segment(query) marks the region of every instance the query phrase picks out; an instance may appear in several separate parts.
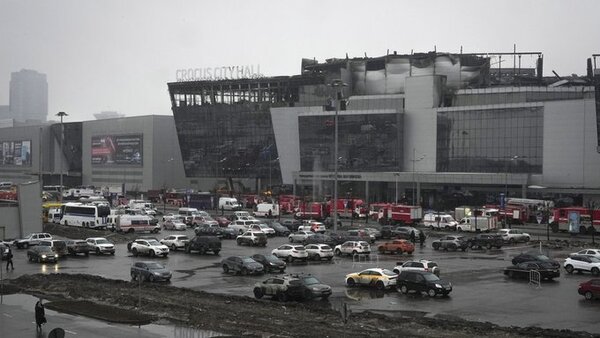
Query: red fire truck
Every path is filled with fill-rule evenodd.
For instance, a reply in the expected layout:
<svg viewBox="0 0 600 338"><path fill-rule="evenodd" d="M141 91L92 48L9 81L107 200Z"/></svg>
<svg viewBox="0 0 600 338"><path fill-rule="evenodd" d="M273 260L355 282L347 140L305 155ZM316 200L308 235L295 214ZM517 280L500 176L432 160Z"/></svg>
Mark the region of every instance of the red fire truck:
<svg viewBox="0 0 600 338"><path fill-rule="evenodd" d="M385 223L400 224L417 224L422 219L423 215L422 208L419 206L402 205L398 204L392 204L388 210L387 216L386 220L382 219L381 218L380 223L384 220Z"/></svg>
<svg viewBox="0 0 600 338"><path fill-rule="evenodd" d="M517 204L506 204L505 208L501 208L499 205L485 205L484 208L486 210L494 210L498 213L495 215L485 215L488 216L497 216L498 221L504 221L505 219L507 224L524 224L528 222L530 218L529 210L526 206Z"/></svg>
<svg viewBox="0 0 600 338"><path fill-rule="evenodd" d="M584 207L572 206L574 207L556 208L552 209L549 221L552 231L556 232L560 231L578 232L583 234L592 232L592 219L593 221L593 227L596 232L600 232L600 210L591 210Z"/></svg>
<svg viewBox="0 0 600 338"><path fill-rule="evenodd" d="M381 221L379 220L384 219L387 217L388 209L394 204L390 203L373 203L369 205L369 216L372 220L377 221Z"/></svg>
<svg viewBox="0 0 600 338"><path fill-rule="evenodd" d="M292 214L297 207L298 207L300 199L300 197L293 195L279 195L278 200L279 198L279 204L280 212L284 214Z"/></svg>
<svg viewBox="0 0 600 338"><path fill-rule="evenodd" d="M305 202L307 203L301 202L298 208L298 211L294 214L294 218L299 219L307 219L322 220L327 216L326 211L326 204L319 202Z"/></svg>
<svg viewBox="0 0 600 338"><path fill-rule="evenodd" d="M364 207L364 203L362 199L337 199L337 211L338 215L342 218L359 217L366 217L366 210ZM327 204L327 213L333 216L334 208L334 204L332 199Z"/></svg>

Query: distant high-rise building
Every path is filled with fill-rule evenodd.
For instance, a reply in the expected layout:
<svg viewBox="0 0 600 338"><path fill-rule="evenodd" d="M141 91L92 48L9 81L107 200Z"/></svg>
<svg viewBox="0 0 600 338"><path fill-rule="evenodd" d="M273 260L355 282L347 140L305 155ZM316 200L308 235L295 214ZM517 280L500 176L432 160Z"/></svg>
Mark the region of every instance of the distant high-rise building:
<svg viewBox="0 0 600 338"><path fill-rule="evenodd" d="M48 114L48 87L46 75L33 70L22 69L18 72L11 72L9 106L11 117L18 121L36 120L46 122Z"/></svg>
<svg viewBox="0 0 600 338"><path fill-rule="evenodd" d="M8 105L0 105L0 119L6 119L11 118L10 114L10 110Z"/></svg>

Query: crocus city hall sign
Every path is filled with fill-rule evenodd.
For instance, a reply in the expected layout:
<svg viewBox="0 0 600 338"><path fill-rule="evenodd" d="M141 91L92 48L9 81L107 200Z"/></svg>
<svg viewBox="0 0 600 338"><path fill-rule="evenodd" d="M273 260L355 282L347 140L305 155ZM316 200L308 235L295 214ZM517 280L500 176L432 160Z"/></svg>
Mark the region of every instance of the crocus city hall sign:
<svg viewBox="0 0 600 338"><path fill-rule="evenodd" d="M203 81L235 79L244 79L259 78L264 76L260 72L260 65L247 65L243 66L230 66L216 67L200 68L178 69L176 72L176 82L195 81Z"/></svg>

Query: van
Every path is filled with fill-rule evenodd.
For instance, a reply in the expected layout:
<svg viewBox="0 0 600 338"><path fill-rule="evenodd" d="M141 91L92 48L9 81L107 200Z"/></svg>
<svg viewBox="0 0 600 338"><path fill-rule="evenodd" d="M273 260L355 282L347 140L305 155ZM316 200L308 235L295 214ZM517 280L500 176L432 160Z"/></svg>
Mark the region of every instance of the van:
<svg viewBox="0 0 600 338"><path fill-rule="evenodd" d="M127 232L131 233L136 232L149 232L156 233L161 229L151 222L154 220L150 217L145 215L118 215L116 223L116 230L120 232Z"/></svg>
<svg viewBox="0 0 600 338"><path fill-rule="evenodd" d="M491 230L495 230L497 226L497 219L494 217L490 217L482 216L480 217L466 217L462 218L456 227L457 231L482 232L488 232Z"/></svg>
<svg viewBox="0 0 600 338"><path fill-rule="evenodd" d="M279 208L278 204L274 203L259 203L261 204L257 204L255 213L254 214L255 217L265 217L270 218L279 216Z"/></svg>
<svg viewBox="0 0 600 338"><path fill-rule="evenodd" d="M226 197L223 197L219 198L219 204L218 206L220 210L227 210L231 211L236 210L240 210L242 209L242 205L240 204L236 198Z"/></svg>
<svg viewBox="0 0 600 338"><path fill-rule="evenodd" d="M425 227L428 227L432 229L450 229L455 230L458 223L451 215L447 214L428 213L424 215L424 220L423 220Z"/></svg>

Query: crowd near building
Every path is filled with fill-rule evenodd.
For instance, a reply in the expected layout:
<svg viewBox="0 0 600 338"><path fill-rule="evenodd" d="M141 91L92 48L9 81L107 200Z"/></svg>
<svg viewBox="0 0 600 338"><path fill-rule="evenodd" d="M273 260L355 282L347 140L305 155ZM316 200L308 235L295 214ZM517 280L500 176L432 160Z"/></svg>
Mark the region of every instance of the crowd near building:
<svg viewBox="0 0 600 338"><path fill-rule="evenodd" d="M589 199L600 199L600 158L599 127L600 71L596 66L596 56L581 59L583 76L543 76L543 53L500 53L456 54L433 52L401 55L394 52L381 57L335 58L322 61L303 59L299 75L266 77L247 67L237 75L214 77L215 72L202 71L203 77L178 76L179 81L168 83L173 116L116 117L93 121L55 123L4 127L0 133L0 180L16 183L41 179L44 185L58 184L60 162L66 185L123 186L129 191L178 188L205 191L223 190L235 193L285 192L322 200L334 195L334 182L338 182L339 195L362 199L367 202L400 201L435 208L467 201L495 203L501 196L555 199L566 198L579 205ZM61 147L61 127L64 127L64 141ZM532 60L526 67L520 60Z"/></svg>

